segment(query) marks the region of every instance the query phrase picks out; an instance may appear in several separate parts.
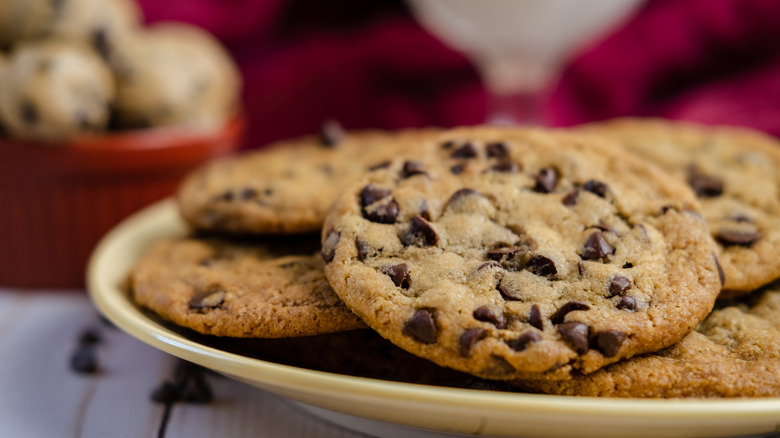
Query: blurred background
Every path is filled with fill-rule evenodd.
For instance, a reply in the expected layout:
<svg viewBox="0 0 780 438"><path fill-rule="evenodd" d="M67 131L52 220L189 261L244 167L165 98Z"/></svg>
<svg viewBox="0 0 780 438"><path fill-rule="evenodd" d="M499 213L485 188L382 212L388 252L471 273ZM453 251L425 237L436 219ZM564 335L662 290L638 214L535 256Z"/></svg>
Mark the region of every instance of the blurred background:
<svg viewBox="0 0 780 438"><path fill-rule="evenodd" d="M146 21L181 20L199 25L216 35L234 55L244 78L244 105L249 123L246 147L256 147L273 140L317 131L324 119L335 118L348 128L396 128L432 125L447 126L481 123L488 119L493 101L478 66L478 50L468 53L427 22L420 24L423 7L398 0L333 0L326 2L299 0L139 0ZM659 116L717 124L744 125L780 136L780 2L769 0L648 0L613 6L618 12L605 11L604 28L575 36L572 42L548 42L566 32L586 17L586 11L572 11L577 2L550 2L546 16L533 20L516 19L517 45L544 44L547 51L563 50L545 78L538 117L544 125L563 126L624 115ZM521 15L530 2L515 2L516 10L504 12L505 2L478 2L481 9L498 9L491 17L479 18L482 34L501 24L495 18ZM532 40L523 42L524 28L536 25ZM462 17L475 17L478 11L466 11Z"/></svg>

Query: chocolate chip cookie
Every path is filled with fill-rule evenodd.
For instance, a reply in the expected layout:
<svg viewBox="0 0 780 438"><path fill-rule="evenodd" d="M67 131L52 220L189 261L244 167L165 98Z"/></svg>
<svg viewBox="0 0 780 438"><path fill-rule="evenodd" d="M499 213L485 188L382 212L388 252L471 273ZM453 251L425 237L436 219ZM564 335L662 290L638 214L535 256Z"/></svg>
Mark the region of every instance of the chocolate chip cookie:
<svg viewBox="0 0 780 438"><path fill-rule="evenodd" d="M323 257L326 275L337 294L370 326L398 346L440 364L485 378L508 379L527 377L564 380L576 372L589 373L617 360L671 346L690 332L708 314L721 287L714 244L697 210L696 198L687 187L624 152L590 139L542 131L477 127L445 131L430 139L440 159L422 164L401 159L370 173L335 202L323 229Z"/></svg>
<svg viewBox="0 0 780 438"><path fill-rule="evenodd" d="M329 206L348 185L361 178L369 169L388 165L387 160L400 155L423 156L427 154L423 139L434 130L413 130L397 133L375 132L345 133L336 123L325 123L321 135L279 142L267 148L209 164L190 175L182 185L178 194L179 207L184 218L196 228L241 233L280 233L319 232Z"/></svg>
<svg viewBox="0 0 780 438"><path fill-rule="evenodd" d="M568 395L632 397L780 397L780 289L776 286L756 293L757 302L753 305L739 304L715 310L690 334L679 343L667 349L612 365L587 376L579 376L568 381L553 382L549 381L517 382L518 386L529 390Z"/></svg>
<svg viewBox="0 0 780 438"><path fill-rule="evenodd" d="M631 151L655 163L679 179L688 183L696 193L702 205L702 213L710 225L710 231L718 244L718 255L725 277L725 285L721 297L730 297L749 292L780 277L780 142L770 136L746 129L727 127L707 127L688 123L667 121L660 119L618 119L610 121L585 125L580 130L615 140Z"/></svg>
<svg viewBox="0 0 780 438"><path fill-rule="evenodd" d="M135 300L172 322L204 334L223 336L271 338L314 335L365 327L363 323L347 309L334 293L324 277L322 260L316 250L318 243L315 235L284 239L266 239L239 243L222 239L186 237L164 241L154 246L139 262L131 274L131 284Z"/></svg>
<svg viewBox="0 0 780 438"><path fill-rule="evenodd" d="M100 131L107 125L110 115L110 107L115 95L114 81L109 68L94 50L88 46L56 40L36 40L16 45L10 56L0 84L0 119L7 132L14 137L33 140L54 141L63 140L82 133Z"/></svg>

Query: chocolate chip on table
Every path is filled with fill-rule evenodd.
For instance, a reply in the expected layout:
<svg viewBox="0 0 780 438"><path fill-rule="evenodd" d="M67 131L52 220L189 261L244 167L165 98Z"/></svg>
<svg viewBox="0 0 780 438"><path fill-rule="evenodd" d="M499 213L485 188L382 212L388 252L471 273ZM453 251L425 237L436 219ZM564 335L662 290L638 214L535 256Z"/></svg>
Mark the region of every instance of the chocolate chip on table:
<svg viewBox="0 0 780 438"><path fill-rule="evenodd" d="M507 345L511 348L516 351L522 351L526 349L529 343L536 342L540 341L542 338L538 333L531 331L525 333L518 338L510 340L505 341Z"/></svg>
<svg viewBox="0 0 780 438"><path fill-rule="evenodd" d="M331 262L335 255L336 248L339 242L340 238L340 232L336 230L331 230L327 235L323 243L321 254L323 260L326 264Z"/></svg>
<svg viewBox="0 0 780 438"><path fill-rule="evenodd" d="M151 395L152 401L163 404L171 404L177 401L180 397L179 392L175 384L169 380L165 380L158 387L154 389Z"/></svg>
<svg viewBox="0 0 780 438"><path fill-rule="evenodd" d="M573 311L589 310L590 306L585 303L573 300L571 300L564 304L549 318L553 324L560 324L564 321L564 317L569 313Z"/></svg>
<svg viewBox="0 0 780 438"><path fill-rule="evenodd" d="M506 320L503 313L497 313L490 307L486 305L483 305L474 310L473 315L472 315L476 320L493 324L497 329L504 329L506 326Z"/></svg>
<svg viewBox="0 0 780 438"><path fill-rule="evenodd" d="M702 173L700 169L695 165L691 165L689 168L688 182L698 197L716 197L722 195L723 191L723 184L722 180L716 177Z"/></svg>
<svg viewBox="0 0 780 438"><path fill-rule="evenodd" d="M561 336L574 347L574 350L579 354L585 354L589 349L589 345L588 338L589 328L586 324L578 322L564 322L558 326L558 331Z"/></svg>
<svg viewBox="0 0 780 438"><path fill-rule="evenodd" d="M413 160L409 160L404 163L401 176L405 179L417 175L428 175L428 173L424 170L424 166L421 162Z"/></svg>
<svg viewBox="0 0 780 438"><path fill-rule="evenodd" d="M490 142L485 147L487 156L491 158L506 158L508 155L508 150L506 146L503 142Z"/></svg>
<svg viewBox="0 0 780 438"><path fill-rule="evenodd" d="M339 144L346 135L344 128L336 120L329 120L322 124L320 139L323 146L329 147L333 147Z"/></svg>
<svg viewBox="0 0 780 438"><path fill-rule="evenodd" d="M460 355L464 357L468 357L474 345L481 340L487 337L488 333L486 330L478 327L473 327L465 330L461 335L459 339Z"/></svg>
<svg viewBox="0 0 780 438"><path fill-rule="evenodd" d="M451 158L473 158L477 157L477 150L473 144L469 142L467 142L460 147L454 150L451 154Z"/></svg>
<svg viewBox="0 0 780 438"><path fill-rule="evenodd" d="M97 329L93 328L88 328L83 331L80 335L78 341L80 345L91 345L100 344L102 341L102 337L100 333Z"/></svg>
<svg viewBox="0 0 780 438"><path fill-rule="evenodd" d="M715 238L722 244L736 246L749 246L756 242L759 238L758 232L754 230L738 230L722 229L717 232Z"/></svg>
<svg viewBox="0 0 780 438"><path fill-rule="evenodd" d="M547 277L553 276L557 274L557 269L553 260L547 257L540 255L533 255L528 261L525 268L534 274L538 276L542 276Z"/></svg>
<svg viewBox="0 0 780 438"><path fill-rule="evenodd" d="M616 308L622 310L628 310L632 311L636 310L636 303L635 299L629 296L624 296L619 299L616 305Z"/></svg>
<svg viewBox="0 0 780 438"><path fill-rule="evenodd" d="M528 319L528 324L540 330L544 329L543 321L542 317L541 312L538 305L535 304L531 307Z"/></svg>
<svg viewBox="0 0 780 438"><path fill-rule="evenodd" d="M428 344L435 343L438 335L438 330L436 327L433 315L430 309L418 309L410 319L405 322L402 331L403 334L412 338L421 343Z"/></svg>
<svg viewBox="0 0 780 438"><path fill-rule="evenodd" d="M216 308L220 306L224 303L226 292L222 290L208 290L196 294L190 299L188 304L190 309L197 310L206 310Z"/></svg>
<svg viewBox="0 0 780 438"><path fill-rule="evenodd" d="M725 285L726 279L725 272L724 272L720 263L716 255L714 254L713 253L713 258L715 262L718 273L721 286Z"/></svg>
<svg viewBox="0 0 780 438"><path fill-rule="evenodd" d="M583 249L582 258L585 260L593 260L600 259L608 255L613 254L615 249L608 243L600 231L596 231L588 238Z"/></svg>
<svg viewBox="0 0 780 438"><path fill-rule="evenodd" d="M563 205L568 206L572 206L576 204L578 198L580 193L580 189L575 189L567 194L562 200Z"/></svg>
<svg viewBox="0 0 780 438"><path fill-rule="evenodd" d="M420 216L413 216L409 226L399 237L402 243L406 246L414 246L425 247L437 245L439 240L438 236L430 223Z"/></svg>
<svg viewBox="0 0 780 438"><path fill-rule="evenodd" d="M409 279L409 267L404 263L394 265L388 266L381 268L382 272L390 277L395 286L400 287L407 290L410 286Z"/></svg>
<svg viewBox="0 0 780 438"><path fill-rule="evenodd" d="M601 181L595 180L589 180L583 185L583 189L596 195L602 198L604 198L606 194L607 189L607 185Z"/></svg>
<svg viewBox="0 0 780 438"><path fill-rule="evenodd" d="M70 364L72 369L77 372L83 374L95 374L99 369L99 365L97 353L92 345L81 345L71 357Z"/></svg>
<svg viewBox="0 0 780 438"><path fill-rule="evenodd" d="M596 337L596 348L606 357L610 358L616 356L626 338L625 333L614 330L607 330L609 331L600 332Z"/></svg>
<svg viewBox="0 0 780 438"><path fill-rule="evenodd" d="M555 190L558 180L557 170L551 167L547 167L540 170L538 174L534 177L535 181L534 191L542 193L551 193Z"/></svg>
<svg viewBox="0 0 780 438"><path fill-rule="evenodd" d="M615 276L610 283L609 290L607 296L609 298L619 295L623 295L631 286L631 282L628 278L621 276Z"/></svg>

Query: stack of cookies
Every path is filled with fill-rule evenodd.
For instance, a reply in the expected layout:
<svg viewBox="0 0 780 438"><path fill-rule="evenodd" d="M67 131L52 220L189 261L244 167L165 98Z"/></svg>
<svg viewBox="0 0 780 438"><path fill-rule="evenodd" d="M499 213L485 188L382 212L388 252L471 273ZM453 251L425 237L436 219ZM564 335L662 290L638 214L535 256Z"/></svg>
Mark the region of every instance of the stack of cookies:
<svg viewBox="0 0 780 438"><path fill-rule="evenodd" d="M135 300L164 318L204 334L229 337L276 338L317 335L367 327L404 350L435 364L518 390L559 394L635 397L727 397L780 395L780 290L770 285L780 274L780 150L775 140L760 134L731 128L711 128L658 120L617 120L566 130L486 127L347 133L330 124L320 137L304 138L210 164L193 173L181 186L178 198L182 216L197 232L191 236L158 243L139 263L131 277Z"/></svg>

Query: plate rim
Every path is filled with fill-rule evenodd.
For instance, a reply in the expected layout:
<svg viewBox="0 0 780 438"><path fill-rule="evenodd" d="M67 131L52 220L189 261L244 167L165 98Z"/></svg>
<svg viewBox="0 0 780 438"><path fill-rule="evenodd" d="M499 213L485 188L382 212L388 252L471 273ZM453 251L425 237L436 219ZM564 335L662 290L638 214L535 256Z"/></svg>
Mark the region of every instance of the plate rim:
<svg viewBox="0 0 780 438"><path fill-rule="evenodd" d="M646 419L671 419L702 420L738 418L744 420L752 418L774 421L780 425L780 398L708 399L649 399L570 396L482 391L389 381L344 375L290 366L231 353L201 344L176 333L149 319L135 306L121 289L120 283L112 284L110 261L111 254L121 249L123 242L152 231L162 223L173 229L174 225L184 229L184 224L178 215L174 200L169 198L153 204L128 217L103 237L92 253L87 267L87 282L89 297L101 313L123 331L149 345L170 354L199 364L239 379L259 383L271 392L292 389L298 391L303 389L314 394L326 394L331 397L340 395L347 385L351 388L349 399L357 397L368 402L381 398L385 400L412 400L446 409L469 409L478 403L480 410L489 410L505 414L517 413L519 409L542 412L546 415L560 413L579 415L612 416L617 412L624 416ZM320 404L320 408L331 409Z"/></svg>

